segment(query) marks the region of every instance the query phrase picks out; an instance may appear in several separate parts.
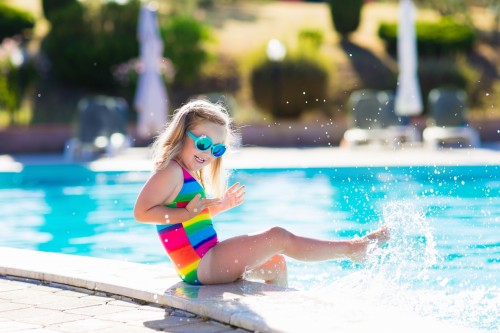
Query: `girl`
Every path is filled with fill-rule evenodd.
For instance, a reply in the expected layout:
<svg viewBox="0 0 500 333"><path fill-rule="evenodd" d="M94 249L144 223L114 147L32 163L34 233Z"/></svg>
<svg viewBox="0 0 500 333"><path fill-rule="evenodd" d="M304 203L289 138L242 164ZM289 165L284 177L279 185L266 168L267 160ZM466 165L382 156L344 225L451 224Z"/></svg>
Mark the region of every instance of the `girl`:
<svg viewBox="0 0 500 333"><path fill-rule="evenodd" d="M284 255L303 261L317 261L345 257L357 261L365 257L369 244L376 242L380 245L386 242L389 236L387 228L382 228L359 239L336 241L316 240L295 235L278 226L258 234L241 236L219 241L212 223L212 217L243 203L245 194L243 185L237 183L226 189L226 176L222 167L223 156L234 135L231 128L231 121L225 109L220 105L201 100L196 100L188 103L176 111L171 122L153 143L154 172L142 189L137 199L134 210L135 219L140 222L156 224L161 241L182 280L192 285L229 283L244 277L263 280L267 283L287 286L287 271ZM215 192L216 198L207 198L205 188Z"/></svg>

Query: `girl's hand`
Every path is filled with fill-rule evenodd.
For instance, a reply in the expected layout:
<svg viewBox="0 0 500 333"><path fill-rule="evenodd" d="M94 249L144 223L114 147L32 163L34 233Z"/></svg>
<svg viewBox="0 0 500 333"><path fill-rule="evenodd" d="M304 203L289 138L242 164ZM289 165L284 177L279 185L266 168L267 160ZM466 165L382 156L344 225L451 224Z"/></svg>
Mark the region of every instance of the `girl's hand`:
<svg viewBox="0 0 500 333"><path fill-rule="evenodd" d="M213 199L209 199L205 198L201 199L201 195L197 194L187 205L185 209L189 212L190 218L195 216L197 215L202 211L209 207L219 205L222 203L222 200L217 198Z"/></svg>
<svg viewBox="0 0 500 333"><path fill-rule="evenodd" d="M240 186L240 182L238 182L234 184L229 188L228 188L222 200L220 207L219 206L220 211L224 211L232 208L236 206L241 205L244 201L245 191L244 193L245 186Z"/></svg>

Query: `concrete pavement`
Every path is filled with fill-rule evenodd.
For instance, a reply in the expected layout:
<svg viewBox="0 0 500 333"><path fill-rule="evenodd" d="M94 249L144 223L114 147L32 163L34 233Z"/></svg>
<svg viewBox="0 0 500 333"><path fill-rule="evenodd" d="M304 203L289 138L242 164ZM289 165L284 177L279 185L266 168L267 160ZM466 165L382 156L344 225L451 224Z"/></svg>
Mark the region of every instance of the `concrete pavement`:
<svg viewBox="0 0 500 333"><path fill-rule="evenodd" d="M83 332L106 333L144 333L158 331L177 333L202 332L206 333L231 332L247 332L239 329L171 307L155 305L131 299L123 296L107 294L50 282L42 283L37 280L4 276L0 278L0 332L21 333L46 333L59 332L72 333Z"/></svg>

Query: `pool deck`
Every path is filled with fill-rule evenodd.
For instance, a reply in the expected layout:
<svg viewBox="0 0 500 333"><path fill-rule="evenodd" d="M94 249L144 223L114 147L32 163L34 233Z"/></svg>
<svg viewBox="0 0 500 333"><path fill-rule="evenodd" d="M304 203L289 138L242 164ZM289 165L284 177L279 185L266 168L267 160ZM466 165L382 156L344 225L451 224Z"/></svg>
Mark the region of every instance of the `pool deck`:
<svg viewBox="0 0 500 333"><path fill-rule="evenodd" d="M480 148L470 149L428 149L416 147L393 149L367 147L353 148L326 147L310 148L280 148L246 147L234 152L229 152L226 164L228 168L291 168L314 167L339 167L358 166L362 167L395 166L474 165L500 165L500 143L489 149ZM87 163L93 170L151 170L151 165L147 148L131 148L117 156L100 158ZM68 163L61 154L37 155L27 154L29 155L0 155L0 171L19 171L25 164L61 164Z"/></svg>
<svg viewBox="0 0 500 333"><path fill-rule="evenodd" d="M0 332L149 332L161 330L171 332L241 332L247 331L270 332L359 332L363 331L410 332L442 331L463 332L479 332L471 328L455 326L451 323L420 317L411 311L386 305L374 304L368 295L362 297L351 290L338 290L332 300L332 293L310 292L281 288L249 281L213 286L190 286L182 283L168 265L148 265L103 259L0 247ZM412 148L395 150L376 149L311 148L307 149L243 148L229 159L228 168L372 166L401 165L500 165L500 151L492 149L472 149L432 150ZM131 149L127 152L114 158L104 158L88 163L94 170L149 170L150 165L146 149ZM0 156L0 171L16 171L26 164L66 163L61 155L42 156L26 155L22 156Z"/></svg>

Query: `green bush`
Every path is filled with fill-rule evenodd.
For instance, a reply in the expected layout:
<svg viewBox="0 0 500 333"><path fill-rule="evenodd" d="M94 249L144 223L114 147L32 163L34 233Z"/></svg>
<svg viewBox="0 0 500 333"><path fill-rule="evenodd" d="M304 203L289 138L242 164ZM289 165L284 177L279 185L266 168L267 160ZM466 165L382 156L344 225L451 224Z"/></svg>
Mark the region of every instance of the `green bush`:
<svg viewBox="0 0 500 333"><path fill-rule="evenodd" d="M322 107L327 96L328 75L325 69L316 61L306 58L286 58L280 62L275 62L267 60L254 68L251 73L251 86L254 100L259 107L269 112L276 118L298 118L306 110Z"/></svg>
<svg viewBox="0 0 500 333"><path fill-rule="evenodd" d="M176 72L174 84L183 85L188 85L192 83L200 72L201 67L210 57L209 53L204 49L203 43L210 41L212 37L209 26L204 24L192 17L183 15L181 16L175 16L168 19L166 24L161 26L161 34L164 41L164 55L171 60L174 66Z"/></svg>
<svg viewBox="0 0 500 333"><path fill-rule="evenodd" d="M467 91L469 87L469 81L467 75L460 67L456 65L454 61L445 59L434 59L430 58L419 61L418 73L422 96L425 101L428 95L428 94L432 89L440 87L450 87L463 89Z"/></svg>
<svg viewBox="0 0 500 333"><path fill-rule="evenodd" d="M344 37L355 31L359 27L361 14L361 10L363 5L363 0L327 0L329 7L335 30L339 33Z"/></svg>
<svg viewBox="0 0 500 333"><path fill-rule="evenodd" d="M301 29L298 34L299 45L299 49L308 49L314 51L312 52L318 51L323 43L324 39L324 34L322 30L314 29Z"/></svg>
<svg viewBox="0 0 500 333"><path fill-rule="evenodd" d="M74 4L78 0L42 0L42 8L45 18L52 23L53 21L53 15L54 13L57 17L57 12L66 6Z"/></svg>
<svg viewBox="0 0 500 333"><path fill-rule="evenodd" d="M137 31L137 22L139 10L139 1L130 1L123 5L111 1L101 6L100 15L91 15L88 8L84 7L80 2L73 2L52 12L52 28L44 41L42 46L50 61L53 76L62 83L93 90L106 88L110 89L116 84L111 69L115 66L137 56L138 52Z"/></svg>
<svg viewBox="0 0 500 333"><path fill-rule="evenodd" d="M35 72L32 61L28 59L15 59L22 53L21 42L13 39L5 39L0 45L0 110L4 110L8 112L9 116L9 123L17 123L16 115L20 108L23 96L24 96L28 87L34 79Z"/></svg>
<svg viewBox="0 0 500 333"><path fill-rule="evenodd" d="M26 30L34 28L35 22L35 18L31 13L0 3L0 42L5 38L14 36L19 34L23 34Z"/></svg>
<svg viewBox="0 0 500 333"><path fill-rule="evenodd" d="M417 22L416 27L418 54L422 57L431 56L438 56L436 57L466 53L472 50L475 42L475 34L473 29L469 26L455 22L450 18L444 18L437 22ZM388 52L392 54L396 54L397 48L397 23L380 23L378 31L379 37L384 40Z"/></svg>

